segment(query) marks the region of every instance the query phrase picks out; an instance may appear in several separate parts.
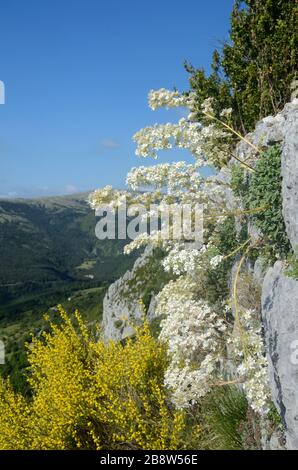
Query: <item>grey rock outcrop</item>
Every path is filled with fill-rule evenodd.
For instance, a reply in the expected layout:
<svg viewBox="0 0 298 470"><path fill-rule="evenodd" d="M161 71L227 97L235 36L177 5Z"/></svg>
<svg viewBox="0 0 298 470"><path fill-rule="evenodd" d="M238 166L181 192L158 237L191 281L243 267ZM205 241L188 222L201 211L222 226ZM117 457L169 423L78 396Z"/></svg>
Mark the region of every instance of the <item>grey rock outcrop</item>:
<svg viewBox="0 0 298 470"><path fill-rule="evenodd" d="M284 107L283 111L274 116L269 116L261 120L257 125L255 131L246 136L248 140L259 148L273 144L280 143L282 147L282 185L283 207L283 214L287 233L293 249L298 248L298 145L298 99L296 98ZM236 151L237 156L253 166L255 160L253 157L255 153L254 149L242 140L237 146ZM254 235L253 229L251 234Z"/></svg>
<svg viewBox="0 0 298 470"><path fill-rule="evenodd" d="M258 257L255 262L253 270L253 278L256 283L261 287L262 287L263 281L266 274L266 264L262 258L260 257Z"/></svg>
<svg viewBox="0 0 298 470"><path fill-rule="evenodd" d="M286 449L298 449L298 282L288 277L284 271L282 263L278 262L266 272L263 261L259 258L255 264L253 274L254 279L262 288L262 315L269 368L269 378L273 398L282 418L286 434ZM294 250L298 248L298 99L293 99L280 113L275 116L266 117L257 124L255 131L247 135L248 140L260 148L280 142L282 154L282 185L283 213L286 229L291 245ZM254 149L242 140L236 148L236 156L255 166ZM255 240L261 235L252 224L249 224L249 235ZM295 357L295 347L297 352Z"/></svg>
<svg viewBox="0 0 298 470"><path fill-rule="evenodd" d="M266 348L269 365L269 378L273 399L283 421L286 435L288 449L298 449L298 282L286 276L283 271L283 266L282 262L276 262L274 267L269 269L264 279L262 295L262 317L264 325Z"/></svg>
<svg viewBox="0 0 298 470"><path fill-rule="evenodd" d="M283 430L277 429L269 436L266 430L264 430L264 436L262 436L262 449L265 450L270 450L274 451L279 450L287 450L285 446L286 444L285 438L282 431Z"/></svg>
<svg viewBox="0 0 298 470"><path fill-rule="evenodd" d="M282 154L282 172L283 184L282 188L283 202L283 214L288 236L290 240L293 249L296 250L298 247L298 99L297 102L297 107L290 112L287 113L287 118L284 127L284 140Z"/></svg>
<svg viewBox="0 0 298 470"><path fill-rule="evenodd" d="M135 277L136 271L146 263L151 255L152 248L147 247L142 255L135 261L133 268L112 284L110 286L104 298L103 305L102 331L105 339L121 340L133 334L134 332L133 325L140 323L143 316L143 311L139 303L139 301L129 295L129 282L136 282ZM155 299L152 297L147 314L149 319L152 320L155 315Z"/></svg>

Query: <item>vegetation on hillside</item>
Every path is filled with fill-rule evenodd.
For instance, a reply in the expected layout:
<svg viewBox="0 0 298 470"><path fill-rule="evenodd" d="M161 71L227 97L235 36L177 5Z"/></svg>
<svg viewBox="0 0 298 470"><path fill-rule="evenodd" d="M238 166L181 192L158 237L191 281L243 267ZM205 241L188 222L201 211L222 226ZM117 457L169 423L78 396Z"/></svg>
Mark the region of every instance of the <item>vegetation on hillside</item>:
<svg viewBox="0 0 298 470"><path fill-rule="evenodd" d="M113 190L110 186L96 191L89 198L94 210L103 202L119 209L125 199L148 207L158 201L161 214L170 205L187 204L194 220L198 203L204 205L204 241L199 249L190 245L188 237L178 239L174 235L174 218L169 220L169 237L161 237L162 226L152 234L141 234L126 247L127 254L147 245L153 246L151 263L138 271L129 293L136 300L145 293L146 307L151 289L159 290L156 300L156 313L161 320L150 329L146 321L136 332L135 337L107 344L92 335L76 311L75 320L59 307L61 318L32 342L28 355L28 391L21 393L13 390L8 379L0 382L0 449L257 449L262 447L263 436L283 434L281 420L271 400L261 315L260 290L251 273L251 264L266 253L270 262L287 256L290 248L286 237L281 208L281 154L278 146L262 148L262 142L252 142L245 132L252 129L259 118L280 110L290 97L290 84L297 70L297 1L244 1L237 0L232 13L231 41L214 54L213 72L208 78L203 71L186 66L191 75L191 89L187 94L163 89L149 93L149 104L152 109L185 106L190 114L177 122L146 127L135 134L138 156L155 158L160 149L186 148L194 158L194 163L177 162L132 168L127 177L129 191ZM239 138L250 150L248 157L234 151ZM212 165L216 174L203 177L199 170ZM79 260L81 269L93 267L93 258ZM260 232L252 232L252 223Z"/></svg>
<svg viewBox="0 0 298 470"><path fill-rule="evenodd" d="M34 309L22 312L17 318L13 317L10 321L9 317L5 317L0 320L0 336L5 345L5 364L0 366L0 376L5 378L9 377L10 383L14 390L29 396L31 392L26 379L26 371L28 364L26 350L26 344L31 342L32 335L40 337L43 331L47 330L47 324L44 320L44 314L46 311L49 318L56 318L57 307L52 307L48 309L36 305ZM83 318L91 330L95 330L102 317L102 306L103 300L107 287L99 287L74 291L71 296L66 298L62 295L58 300L69 314L73 314L78 307Z"/></svg>
<svg viewBox="0 0 298 470"><path fill-rule="evenodd" d="M167 347L151 335L148 323L136 329L136 335L122 343L110 342L106 344L100 341L86 325L77 311L70 318L61 306L54 321L49 321L47 331L34 339L28 350L28 367L26 375L29 396L14 391L9 380L0 380L0 449L52 450L81 449L135 450L146 449L162 450L179 449L228 449L257 448L259 443L255 441L252 418L247 416L248 405L244 395L237 387L232 386L209 394L197 409L177 410L171 402L169 391L164 384L164 375L168 364Z"/></svg>
<svg viewBox="0 0 298 470"><path fill-rule="evenodd" d="M95 227L97 220L86 202L87 194L29 200L0 200L0 339L5 342L6 362L0 366L0 376L10 376L12 385L16 390L28 392L24 371L27 364L24 343L30 339L30 333L39 334L45 327L42 315L48 311L54 313L56 304L61 303L70 313L79 308L84 319L88 322L100 321L102 312L102 300L108 286L133 265L136 255L126 256L123 253L124 240L107 240L99 241L95 236Z"/></svg>
<svg viewBox="0 0 298 470"><path fill-rule="evenodd" d="M9 384L2 381L0 387L0 449L174 449L183 447L182 435L185 428L185 417L183 412L177 411L170 405L167 392L163 383L163 376L167 361L165 347L151 336L147 325L137 330L135 338L127 340L125 344L111 342L107 345L94 339L76 311L74 322L68 317L63 309L59 308L62 322L58 325L51 323L49 332L45 332L40 339L34 339L29 351L29 383L32 390L32 400L27 400L20 394L13 392Z"/></svg>
<svg viewBox="0 0 298 470"><path fill-rule="evenodd" d="M111 282L121 275L127 269L131 267L134 257L124 257L123 252L124 240L98 240L95 235L95 226L98 221L86 202L88 195L49 198L37 200L0 200L0 238L1 246L0 291L1 306L7 308L10 300L14 301L16 297L23 302L32 294L36 297L55 295L55 291L71 289L75 282L79 288L95 287L101 281ZM20 311L22 307L18 305L17 310Z"/></svg>
<svg viewBox="0 0 298 470"><path fill-rule="evenodd" d="M239 166L233 167L232 172L233 176L232 181L233 188L236 193L241 199L245 209L252 211L262 206L263 210L251 215L250 219L256 228L260 230L264 239L264 244L271 249L272 252L284 257L289 253L291 249L288 237L286 233L282 210L282 187L281 164L281 152L280 145L274 145L261 153L255 166L255 172L249 177L245 171Z"/></svg>
<svg viewBox="0 0 298 470"><path fill-rule="evenodd" d="M198 110L205 99L214 97L214 105L217 117L224 108L233 108L233 123L235 128L244 134L253 130L257 121L264 117L281 111L286 102L290 101L291 91L291 84L297 76L298 70L298 5L297 0L236 0L231 17L230 38L222 46L214 52L212 64L212 73L208 76L203 69L197 69L186 63L186 70L191 74L190 81L191 88L196 94ZM198 119L204 122L204 115L199 111Z"/></svg>

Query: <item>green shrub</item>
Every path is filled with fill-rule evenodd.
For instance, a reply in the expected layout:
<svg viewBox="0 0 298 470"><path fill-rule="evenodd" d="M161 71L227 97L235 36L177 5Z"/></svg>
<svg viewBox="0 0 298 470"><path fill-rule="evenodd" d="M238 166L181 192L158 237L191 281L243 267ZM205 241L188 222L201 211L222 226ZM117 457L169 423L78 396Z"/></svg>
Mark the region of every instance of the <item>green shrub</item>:
<svg viewBox="0 0 298 470"><path fill-rule="evenodd" d="M204 291L201 295L211 304L215 304L225 299L230 294L229 287L230 270L232 267L235 257L230 256L221 262L215 269L207 270L203 284L204 288ZM212 236L214 243L222 256L226 256L233 252L239 243L235 226L235 217L227 217L224 223L219 225L216 230L216 233L213 233Z"/></svg>
<svg viewBox="0 0 298 470"><path fill-rule="evenodd" d="M288 262L288 268L286 272L287 275L292 278L298 280L298 256L297 249L296 247L296 252L289 255L287 260Z"/></svg>
<svg viewBox="0 0 298 470"><path fill-rule="evenodd" d="M270 114L277 114L290 99L291 93L291 83L295 78L298 67L298 6L296 0L236 0L232 11L229 41L225 42L221 50L216 50L213 55L212 72L209 76L201 69L197 70L190 65L186 64L186 70L191 74L190 81L191 87L197 94L198 109L205 98L211 97L215 99L214 106L218 117L223 108L233 107L234 126L243 133L253 130L257 121ZM198 112L198 120L204 120L204 116Z"/></svg>
<svg viewBox="0 0 298 470"><path fill-rule="evenodd" d="M231 171L231 187L235 195L242 198L242 199L246 197L248 190L249 180L248 175L239 164L236 164L232 166Z"/></svg>
<svg viewBox="0 0 298 470"><path fill-rule="evenodd" d="M282 213L282 191L281 162L281 151L279 146L275 145L270 147L261 154L255 168L255 173L251 176L247 195L245 199L249 209L265 208L251 216L251 220L255 227L261 230L267 244L270 244L274 251L282 256L286 256L290 249L289 241L286 233L284 221Z"/></svg>

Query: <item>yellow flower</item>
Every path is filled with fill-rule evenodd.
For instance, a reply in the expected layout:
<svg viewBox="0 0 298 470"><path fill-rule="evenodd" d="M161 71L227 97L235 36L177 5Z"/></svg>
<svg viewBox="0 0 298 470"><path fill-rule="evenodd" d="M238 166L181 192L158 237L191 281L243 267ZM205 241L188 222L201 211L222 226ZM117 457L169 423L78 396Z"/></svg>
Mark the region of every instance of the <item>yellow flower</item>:
<svg viewBox="0 0 298 470"><path fill-rule="evenodd" d="M93 340L79 313L75 312L74 319L69 318L60 305L58 309L62 321L57 324L50 323L51 330L40 339L34 338L28 353L30 368L29 383L32 389L32 398L29 402L21 395L14 392L8 382L0 381L0 449L173 449L181 447L181 437L185 426L183 413L173 410L168 400L168 393L164 386L164 373L167 366L167 354L164 346L151 336L148 323L136 329L135 337L127 340L125 344L112 342L106 344Z"/></svg>

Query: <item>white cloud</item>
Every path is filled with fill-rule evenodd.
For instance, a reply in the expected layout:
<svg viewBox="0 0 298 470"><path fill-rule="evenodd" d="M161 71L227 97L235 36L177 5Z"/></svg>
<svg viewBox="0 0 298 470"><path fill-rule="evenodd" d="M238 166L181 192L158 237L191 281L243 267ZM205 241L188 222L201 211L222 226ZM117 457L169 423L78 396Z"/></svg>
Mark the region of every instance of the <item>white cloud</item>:
<svg viewBox="0 0 298 470"><path fill-rule="evenodd" d="M16 191L12 191L4 194L0 194L0 199L4 199L17 198L19 196L17 192Z"/></svg>
<svg viewBox="0 0 298 470"><path fill-rule="evenodd" d="M103 139L101 142L101 146L105 148L110 149L118 148L120 145L119 143L112 139Z"/></svg>
<svg viewBox="0 0 298 470"><path fill-rule="evenodd" d="M64 189L64 193L67 194L72 194L78 192L78 188L74 185L72 184L69 184L65 185Z"/></svg>
<svg viewBox="0 0 298 470"><path fill-rule="evenodd" d="M2 188L0 184L0 199L4 199L27 198L38 198L49 197L57 195L69 195L76 194L83 191L73 184L69 183L62 186L51 187L45 186L16 186L6 187L6 183Z"/></svg>

